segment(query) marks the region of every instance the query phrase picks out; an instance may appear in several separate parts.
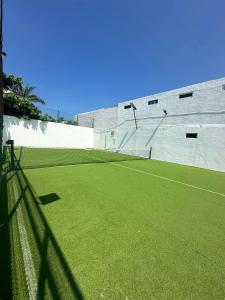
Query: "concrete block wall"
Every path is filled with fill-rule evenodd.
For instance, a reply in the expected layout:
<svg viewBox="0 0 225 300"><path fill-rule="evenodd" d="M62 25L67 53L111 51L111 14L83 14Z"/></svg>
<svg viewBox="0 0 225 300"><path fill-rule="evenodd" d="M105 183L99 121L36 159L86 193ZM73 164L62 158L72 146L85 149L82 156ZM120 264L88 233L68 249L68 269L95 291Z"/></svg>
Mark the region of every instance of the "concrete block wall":
<svg viewBox="0 0 225 300"><path fill-rule="evenodd" d="M225 171L225 78L219 79L197 84L174 90L128 101L118 104L117 115L114 119L114 123L106 121L108 117L106 113L96 111L96 118L104 119L104 127L99 120L95 127L94 140L94 147L99 148L147 157L149 156L150 147L152 149L151 156L154 159L216 170L221 171ZM136 113L138 127L136 130L132 109L123 109L132 101L137 108ZM186 138L186 133L198 133L197 138ZM192 97L180 98L179 95L192 92ZM148 101L158 99L158 104L148 105ZM163 110L167 111L166 117Z"/></svg>
<svg viewBox="0 0 225 300"><path fill-rule="evenodd" d="M124 120L133 119L133 114L132 109L124 109L124 106L128 104L132 101L137 108L136 113L137 118L152 117L158 117L164 115L163 110L167 109L168 115L173 115L197 113L203 114L207 112L220 112L225 110L225 90L224 86L225 82L225 78L220 79L193 85L186 87L174 90L132 100L121 103L119 103L118 108L118 123L122 123ZM193 97L181 98L178 96L192 91ZM148 101L158 99L158 104L148 105ZM209 118L210 122L211 122L211 117Z"/></svg>
<svg viewBox="0 0 225 300"><path fill-rule="evenodd" d="M86 126L87 122L85 121L88 119L94 119L94 128L105 129L107 129L116 126L118 121L118 109L117 105L112 107L99 109L99 110L79 114L77 120L78 118L78 125L82 126Z"/></svg>

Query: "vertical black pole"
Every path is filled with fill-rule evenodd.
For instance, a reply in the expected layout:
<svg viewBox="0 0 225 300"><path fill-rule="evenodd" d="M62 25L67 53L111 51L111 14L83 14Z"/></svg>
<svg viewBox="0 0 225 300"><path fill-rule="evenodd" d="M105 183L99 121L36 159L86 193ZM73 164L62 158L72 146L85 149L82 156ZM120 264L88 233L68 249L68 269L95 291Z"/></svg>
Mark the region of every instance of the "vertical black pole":
<svg viewBox="0 0 225 300"><path fill-rule="evenodd" d="M135 126L137 130L137 123L135 110L137 109L133 108L134 118L135 122Z"/></svg>
<svg viewBox="0 0 225 300"><path fill-rule="evenodd" d="M15 170L14 155L14 140L11 140L11 147L10 148L11 152L10 150L11 162L11 170Z"/></svg>
<svg viewBox="0 0 225 300"><path fill-rule="evenodd" d="M57 112L57 122L59 122L59 109Z"/></svg>
<svg viewBox="0 0 225 300"><path fill-rule="evenodd" d="M8 140L7 139L6 144L9 145L10 149L10 168L11 170L15 170L14 155L14 140Z"/></svg>
<svg viewBox="0 0 225 300"><path fill-rule="evenodd" d="M150 147L149 154L149 159L151 159L152 149L152 147Z"/></svg>

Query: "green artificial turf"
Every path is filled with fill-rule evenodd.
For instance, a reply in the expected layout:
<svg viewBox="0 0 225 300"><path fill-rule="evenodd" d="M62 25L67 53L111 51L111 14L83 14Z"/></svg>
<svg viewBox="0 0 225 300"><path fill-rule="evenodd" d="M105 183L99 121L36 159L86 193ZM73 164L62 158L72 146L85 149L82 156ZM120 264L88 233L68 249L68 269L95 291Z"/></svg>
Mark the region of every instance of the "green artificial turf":
<svg viewBox="0 0 225 300"><path fill-rule="evenodd" d="M26 168L38 168L50 166L60 166L81 164L94 163L100 163L118 161L139 160L143 160L143 158L124 154L100 150L88 149L76 149L44 148L37 148L15 147L15 154L20 163L20 166L25 169Z"/></svg>
<svg viewBox="0 0 225 300"><path fill-rule="evenodd" d="M22 192L21 205L23 212L37 275L38 293L44 299L144 299L225 299L225 293L225 182L225 173L217 172L155 161L142 160L110 163L80 165L19 171L11 178ZM150 175L150 173L188 184L189 186ZM212 193L203 189L210 190L220 194ZM197 189L190 185L202 188Z"/></svg>

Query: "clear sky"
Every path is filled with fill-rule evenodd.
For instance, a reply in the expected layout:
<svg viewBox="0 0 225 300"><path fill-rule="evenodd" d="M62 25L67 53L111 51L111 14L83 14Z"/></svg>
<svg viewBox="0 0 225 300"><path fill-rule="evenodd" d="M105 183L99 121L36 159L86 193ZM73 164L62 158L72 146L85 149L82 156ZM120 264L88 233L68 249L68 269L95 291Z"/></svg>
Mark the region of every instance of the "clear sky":
<svg viewBox="0 0 225 300"><path fill-rule="evenodd" d="M46 101L46 106L66 111L77 113L110 106L119 102L207 80L219 78L225 76L225 0L154 0L16 0L5 0L4 31L4 51L8 53L4 63L5 71L22 77L26 83L37 87L36 93Z"/></svg>

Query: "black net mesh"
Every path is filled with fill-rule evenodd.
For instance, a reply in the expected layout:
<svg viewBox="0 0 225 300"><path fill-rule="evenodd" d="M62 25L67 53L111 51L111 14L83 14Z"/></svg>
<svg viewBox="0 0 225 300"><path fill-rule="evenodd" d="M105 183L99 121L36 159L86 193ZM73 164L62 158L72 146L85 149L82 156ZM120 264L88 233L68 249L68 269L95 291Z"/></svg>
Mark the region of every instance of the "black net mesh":
<svg viewBox="0 0 225 300"><path fill-rule="evenodd" d="M15 155L15 159L17 160L16 164L25 169L32 168L37 168L58 166L71 165L83 164L94 163L102 163L133 160L144 159L139 157L120 153L101 150L87 149L70 149L48 148L34 148L20 147L16 147L14 151Z"/></svg>

